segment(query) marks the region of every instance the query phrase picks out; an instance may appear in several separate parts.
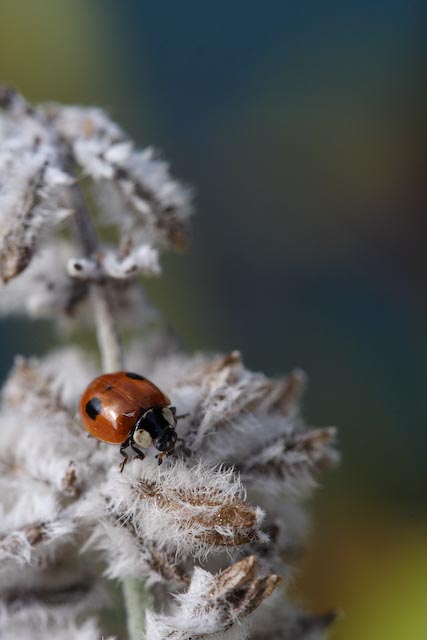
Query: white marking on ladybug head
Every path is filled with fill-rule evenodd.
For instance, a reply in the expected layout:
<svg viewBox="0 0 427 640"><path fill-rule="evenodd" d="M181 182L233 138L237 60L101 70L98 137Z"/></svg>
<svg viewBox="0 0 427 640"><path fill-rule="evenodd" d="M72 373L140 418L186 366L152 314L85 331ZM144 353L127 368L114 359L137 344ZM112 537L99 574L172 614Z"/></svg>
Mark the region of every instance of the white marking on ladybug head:
<svg viewBox="0 0 427 640"><path fill-rule="evenodd" d="M153 441L150 435L147 430L143 429L137 429L133 435L133 439L136 445L142 448L148 448L153 446Z"/></svg>
<svg viewBox="0 0 427 640"><path fill-rule="evenodd" d="M169 407L165 407L163 408L162 409L162 415L163 417L168 423L171 427L175 427L176 422L172 412L170 408Z"/></svg>

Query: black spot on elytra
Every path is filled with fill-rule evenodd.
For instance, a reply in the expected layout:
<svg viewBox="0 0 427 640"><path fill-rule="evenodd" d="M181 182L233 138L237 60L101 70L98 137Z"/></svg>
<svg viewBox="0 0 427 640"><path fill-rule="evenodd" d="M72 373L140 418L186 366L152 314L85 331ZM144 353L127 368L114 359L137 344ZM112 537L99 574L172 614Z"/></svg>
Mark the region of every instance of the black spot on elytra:
<svg viewBox="0 0 427 640"><path fill-rule="evenodd" d="M105 392L110 391L113 387L113 385L112 384L108 384L104 389Z"/></svg>
<svg viewBox="0 0 427 640"><path fill-rule="evenodd" d="M101 413L102 404L100 399L96 397L95 397L88 401L85 408L88 415L92 420L95 420L97 416Z"/></svg>
<svg viewBox="0 0 427 640"><path fill-rule="evenodd" d="M130 378L133 379L140 380L144 380L146 379L142 376L138 374L130 372L126 372L125 375Z"/></svg>

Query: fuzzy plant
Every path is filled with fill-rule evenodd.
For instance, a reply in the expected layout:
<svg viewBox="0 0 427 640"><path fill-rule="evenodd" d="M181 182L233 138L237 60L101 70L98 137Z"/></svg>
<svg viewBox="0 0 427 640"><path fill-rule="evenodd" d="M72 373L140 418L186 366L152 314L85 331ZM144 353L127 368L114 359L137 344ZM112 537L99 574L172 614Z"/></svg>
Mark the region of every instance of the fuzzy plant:
<svg viewBox="0 0 427 640"><path fill-rule="evenodd" d="M172 178L168 166L153 149L138 150L121 128L100 109L47 103L32 107L15 90L0 88L0 312L49 318L63 344L40 359L18 357L2 391L0 424L0 638L11 639L99 640L117 632L121 638L156 640L320 640L335 613L309 613L287 596L294 564L304 546L307 518L303 504L316 484L317 473L336 464L335 429L306 427L298 406L306 377L299 370L276 380L246 369L239 351L226 354L188 353L144 293L142 278L161 276L161 251L185 247L188 221L192 212L191 191ZM167 394L180 415L176 452L159 465L154 450L147 449L145 460L131 459L121 473L119 448L87 435L76 412L80 397L94 376L122 370L142 373Z"/></svg>

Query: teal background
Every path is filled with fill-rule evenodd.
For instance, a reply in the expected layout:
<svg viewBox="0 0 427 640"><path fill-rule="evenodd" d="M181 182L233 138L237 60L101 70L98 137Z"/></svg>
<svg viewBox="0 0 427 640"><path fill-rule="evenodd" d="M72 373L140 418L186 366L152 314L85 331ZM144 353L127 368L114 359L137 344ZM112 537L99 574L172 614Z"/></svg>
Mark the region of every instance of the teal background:
<svg viewBox="0 0 427 640"><path fill-rule="evenodd" d="M48 99L105 106L141 145L152 144L162 149L176 176L196 186L198 212L193 224L190 253L166 257L164 278L146 284L152 296L182 336L189 349L242 350L247 365L275 376L298 366L308 371L310 383L303 410L310 424L339 426L343 461L339 470L322 479L322 489L315 500L311 550L294 587L316 609L338 606L346 612L332 634L337 639L425 638L427 630L424 596L427 585L425 423L425 378L427 339L424 158L420 144L425 128L425 4L420 2L250 2L96 1L36 0L31 3L4 0L0 5L0 80L18 87L32 101ZM0 321L1 374L4 378L15 353L44 353L52 339L44 324L30 325L10 319Z"/></svg>

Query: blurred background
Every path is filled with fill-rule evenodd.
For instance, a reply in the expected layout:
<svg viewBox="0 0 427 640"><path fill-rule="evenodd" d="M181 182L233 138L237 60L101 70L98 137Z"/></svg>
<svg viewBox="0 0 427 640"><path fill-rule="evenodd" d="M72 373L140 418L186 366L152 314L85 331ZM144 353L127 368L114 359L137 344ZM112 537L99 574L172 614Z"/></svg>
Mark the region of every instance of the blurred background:
<svg viewBox="0 0 427 640"><path fill-rule="evenodd" d="M303 412L311 425L339 425L342 467L322 479L322 487L314 499L311 545L293 589L316 611L338 606L345 614L330 634L334 640L424 639L427 635L427 558L425 373L427 349L427 274L425 198L421 144L427 104L424 78L426 4L407 0L330 2L249 1L99 0L37 0L32 2L0 1L0 81L18 87L32 102L47 99L104 106L140 145L152 144L162 149L176 176L196 186L198 215L194 218L191 251L185 256L167 256L164 278L147 283L150 292L191 349L242 350L247 366L276 376L299 366L307 371L310 381ZM44 353L50 340L46 325L13 319L0 321L1 375L4 379L16 353Z"/></svg>

